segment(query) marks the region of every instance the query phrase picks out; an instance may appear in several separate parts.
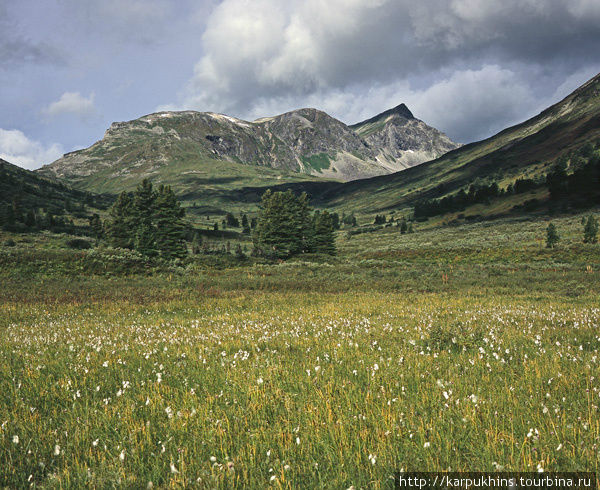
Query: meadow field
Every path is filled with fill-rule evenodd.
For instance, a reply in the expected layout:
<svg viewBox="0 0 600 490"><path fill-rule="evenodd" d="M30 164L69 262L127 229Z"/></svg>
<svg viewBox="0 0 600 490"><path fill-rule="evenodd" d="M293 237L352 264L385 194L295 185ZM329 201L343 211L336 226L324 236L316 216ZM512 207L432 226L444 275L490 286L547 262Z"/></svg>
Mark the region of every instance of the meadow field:
<svg viewBox="0 0 600 490"><path fill-rule="evenodd" d="M50 236L44 252L27 238L0 253L0 487L77 488L390 488L395 472L447 470L516 471L600 470L600 245L582 244L580 215L553 218L562 237L557 249L544 248L545 219L529 218L426 229L402 236L396 227L355 235L339 232L337 258L313 256L277 263L254 260L204 259L162 268L139 264L128 273L110 267L109 251L66 251L53 246Z"/></svg>

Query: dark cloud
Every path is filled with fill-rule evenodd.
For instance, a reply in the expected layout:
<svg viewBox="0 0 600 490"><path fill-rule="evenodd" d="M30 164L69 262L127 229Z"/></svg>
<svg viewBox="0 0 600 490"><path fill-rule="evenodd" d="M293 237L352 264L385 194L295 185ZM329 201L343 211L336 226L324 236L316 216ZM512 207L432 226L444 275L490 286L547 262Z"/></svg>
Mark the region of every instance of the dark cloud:
<svg viewBox="0 0 600 490"><path fill-rule="evenodd" d="M358 119L368 106L375 106L385 95L390 106L398 103L401 97L414 101L431 122L440 124L452 136L464 141L482 136L482 128L492 130L538 108L534 99L543 100L574 71L600 65L600 3L596 0L505 0L498 2L483 0L358 0L293 0L283 3L276 0L224 0L208 18L201 45L204 53L195 68L195 74L179 104L183 106L253 117L260 108L285 109L291 104L323 98L318 107L338 106L337 115L349 120ZM436 113L434 106L447 108L452 104L452 117Z"/></svg>
<svg viewBox="0 0 600 490"><path fill-rule="evenodd" d="M47 43L43 42L36 42L29 39L20 32L19 26L15 19L11 16L8 7L9 3L8 0L0 0L0 70L5 70L12 69L18 65L36 63L34 64L46 63L56 65L64 64L65 61L59 50Z"/></svg>

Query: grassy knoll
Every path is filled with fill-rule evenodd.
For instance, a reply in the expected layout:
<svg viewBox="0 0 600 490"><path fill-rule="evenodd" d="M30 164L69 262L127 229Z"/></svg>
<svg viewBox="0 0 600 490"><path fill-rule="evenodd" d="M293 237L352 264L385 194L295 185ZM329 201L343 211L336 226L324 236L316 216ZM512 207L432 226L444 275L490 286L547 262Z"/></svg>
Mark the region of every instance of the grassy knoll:
<svg viewBox="0 0 600 490"><path fill-rule="evenodd" d="M599 470L600 417L599 352L600 246L581 244L580 215L553 218L562 237L558 248L548 252L541 243L547 221L510 220L421 230L402 236L395 227L348 237L343 230L338 237L339 256L330 260L312 256L276 265L252 259L201 258L168 267L142 263L135 274L123 274L120 268L98 268L97 251L67 251L49 246L41 251L20 244L0 254L0 486L21 487L30 484L46 488L180 486L207 488L388 488L396 470ZM136 259L121 255L124 264Z"/></svg>

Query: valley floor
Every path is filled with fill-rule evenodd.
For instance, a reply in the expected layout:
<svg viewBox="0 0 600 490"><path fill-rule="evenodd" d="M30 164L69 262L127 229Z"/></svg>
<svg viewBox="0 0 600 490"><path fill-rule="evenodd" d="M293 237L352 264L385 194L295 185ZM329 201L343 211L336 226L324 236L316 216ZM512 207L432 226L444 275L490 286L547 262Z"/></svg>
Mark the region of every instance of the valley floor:
<svg viewBox="0 0 600 490"><path fill-rule="evenodd" d="M350 237L339 234L339 256L333 259L306 258L281 264L244 263L218 268L199 266L150 274L84 274L88 252L72 252L71 261L55 253L53 270L48 261L19 261L20 254L35 253L17 247L0 258L0 486L21 487L30 484L51 488L196 486L210 488L388 488L396 471L469 470L599 470L600 446L600 303L600 246L581 244L580 215L554 218L562 238L557 250L543 248L545 221L506 221L427 230L401 236L395 227Z"/></svg>

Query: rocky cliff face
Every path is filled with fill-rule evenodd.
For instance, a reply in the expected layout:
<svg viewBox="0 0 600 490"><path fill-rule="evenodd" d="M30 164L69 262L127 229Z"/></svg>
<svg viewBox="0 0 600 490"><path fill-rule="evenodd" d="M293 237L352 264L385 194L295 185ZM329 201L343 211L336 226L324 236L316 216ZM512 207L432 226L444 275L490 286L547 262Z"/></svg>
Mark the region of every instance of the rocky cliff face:
<svg viewBox="0 0 600 490"><path fill-rule="evenodd" d="M242 164L303 173L346 181L394 172L436 157L458 146L437 130L414 118L406 106L402 105L351 127L317 109L300 109L280 115L251 122L220 114L190 111L154 113L128 122L113 123L106 132L103 139L86 149L70 153L40 170L42 174L67 179L75 185L96 178L115 178L130 173L155 174L168 166L170 172L176 171L178 164L185 164L187 168L196 161L199 166L210 160L221 160Z"/></svg>
<svg viewBox="0 0 600 490"><path fill-rule="evenodd" d="M393 162L393 167L398 171L436 158L451 150L458 148L460 145L449 139L445 134L415 118L406 105L402 104L360 123L351 126L377 154L377 160L384 162Z"/></svg>

